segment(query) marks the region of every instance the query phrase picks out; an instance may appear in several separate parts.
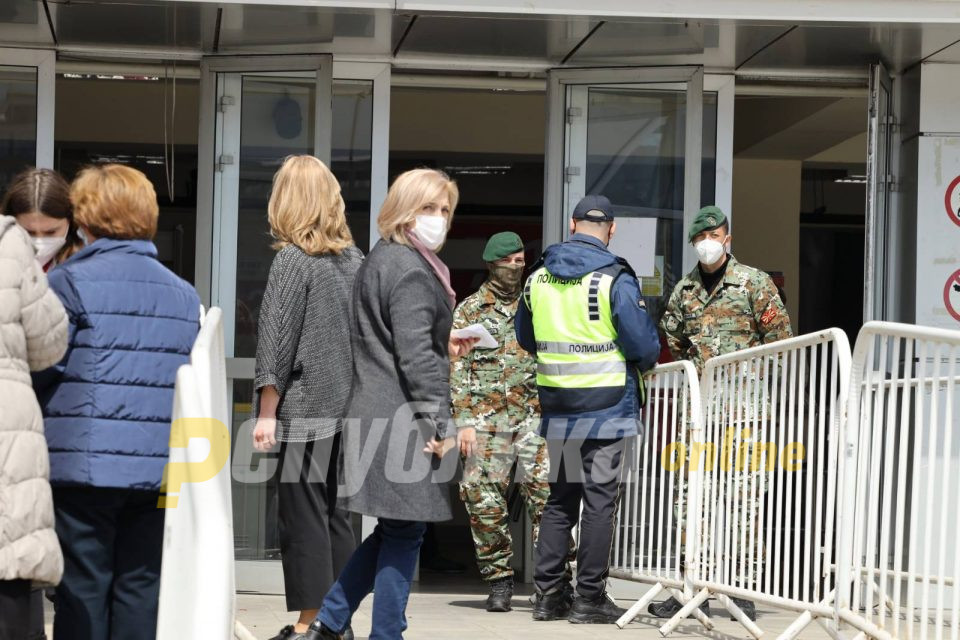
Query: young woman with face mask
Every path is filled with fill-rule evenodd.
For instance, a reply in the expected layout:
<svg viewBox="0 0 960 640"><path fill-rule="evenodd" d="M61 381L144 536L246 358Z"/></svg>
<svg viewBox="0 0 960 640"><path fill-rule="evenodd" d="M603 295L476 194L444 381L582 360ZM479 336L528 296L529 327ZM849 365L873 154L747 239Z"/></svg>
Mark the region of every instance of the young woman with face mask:
<svg viewBox="0 0 960 640"><path fill-rule="evenodd" d="M17 175L11 183L0 206L2 213L15 217L18 224L29 233L38 261L45 272L63 262L81 248L84 244L73 221L73 210L69 196L69 184L56 172L50 169L32 168Z"/></svg>

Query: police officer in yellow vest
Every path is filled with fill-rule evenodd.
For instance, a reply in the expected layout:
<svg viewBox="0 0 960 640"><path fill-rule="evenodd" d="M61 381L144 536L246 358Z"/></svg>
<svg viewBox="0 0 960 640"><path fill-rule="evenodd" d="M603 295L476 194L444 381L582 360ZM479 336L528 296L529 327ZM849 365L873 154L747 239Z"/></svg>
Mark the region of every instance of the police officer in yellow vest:
<svg viewBox="0 0 960 640"><path fill-rule="evenodd" d="M627 262L606 249L616 227L611 203L605 196L591 195L579 201L570 224L570 240L548 247L528 279L515 320L516 337L523 348L536 355L538 387L542 417L540 432L547 439L551 462L550 495L542 515L535 573L536 594L533 620L569 619L573 623L613 623L625 612L607 595L606 588L625 440L638 435L640 403L639 393L640 373L654 366L660 349L656 326L645 310L637 279ZM576 596L564 575L570 532L580 519Z"/></svg>

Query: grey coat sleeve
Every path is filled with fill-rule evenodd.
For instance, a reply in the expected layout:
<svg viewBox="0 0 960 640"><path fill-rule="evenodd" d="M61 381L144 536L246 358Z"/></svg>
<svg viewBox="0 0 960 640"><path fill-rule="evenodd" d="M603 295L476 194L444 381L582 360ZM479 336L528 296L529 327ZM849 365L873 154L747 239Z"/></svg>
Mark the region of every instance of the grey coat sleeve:
<svg viewBox="0 0 960 640"><path fill-rule="evenodd" d="M306 284L294 252L281 250L275 258L272 264L260 311L258 326L255 379L255 392L269 385L275 386L281 397L287 388L294 369L296 354L303 328L307 297Z"/></svg>
<svg viewBox="0 0 960 640"><path fill-rule="evenodd" d="M424 403L431 409L415 412L433 422L438 437L445 437L450 426L449 387L449 358L445 343L441 353L437 353L433 338L433 330L438 310L433 280L435 276L423 269L412 269L401 275L389 293L389 314L392 330L394 353L401 382L413 402ZM438 367L438 362L445 364L443 368Z"/></svg>

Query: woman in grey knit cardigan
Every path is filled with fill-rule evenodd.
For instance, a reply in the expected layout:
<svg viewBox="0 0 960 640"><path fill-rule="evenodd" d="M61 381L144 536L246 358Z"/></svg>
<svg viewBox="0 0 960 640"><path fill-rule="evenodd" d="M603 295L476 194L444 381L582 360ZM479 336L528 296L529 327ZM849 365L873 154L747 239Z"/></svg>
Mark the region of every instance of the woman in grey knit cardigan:
<svg viewBox="0 0 960 640"><path fill-rule="evenodd" d="M289 156L275 176L267 215L278 252L272 264L259 316L254 403L254 448L266 452L280 441L278 498L279 532L287 609L300 612L297 624L285 626L273 640L292 640L307 630L325 595L356 546L348 514L337 506L337 471L341 425L351 386L352 357L348 321L348 309L354 278L364 256L354 245L346 220L340 185L328 168L314 156Z"/></svg>

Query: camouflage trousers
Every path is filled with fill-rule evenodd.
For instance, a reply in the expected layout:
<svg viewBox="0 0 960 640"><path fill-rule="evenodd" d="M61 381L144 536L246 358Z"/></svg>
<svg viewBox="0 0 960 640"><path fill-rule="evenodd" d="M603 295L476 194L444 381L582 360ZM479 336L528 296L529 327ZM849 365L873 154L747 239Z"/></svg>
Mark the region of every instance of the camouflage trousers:
<svg viewBox="0 0 960 640"><path fill-rule="evenodd" d="M484 580L490 581L514 575L511 565L513 550L509 522L510 517L507 496L511 481L511 472L516 462L516 485L525 502L531 523L533 542L537 542L542 511L549 495L549 464L546 441L532 429L513 433L508 431L492 432L477 431L477 454L465 461L464 477L460 485L460 495L469 516L479 569Z"/></svg>

